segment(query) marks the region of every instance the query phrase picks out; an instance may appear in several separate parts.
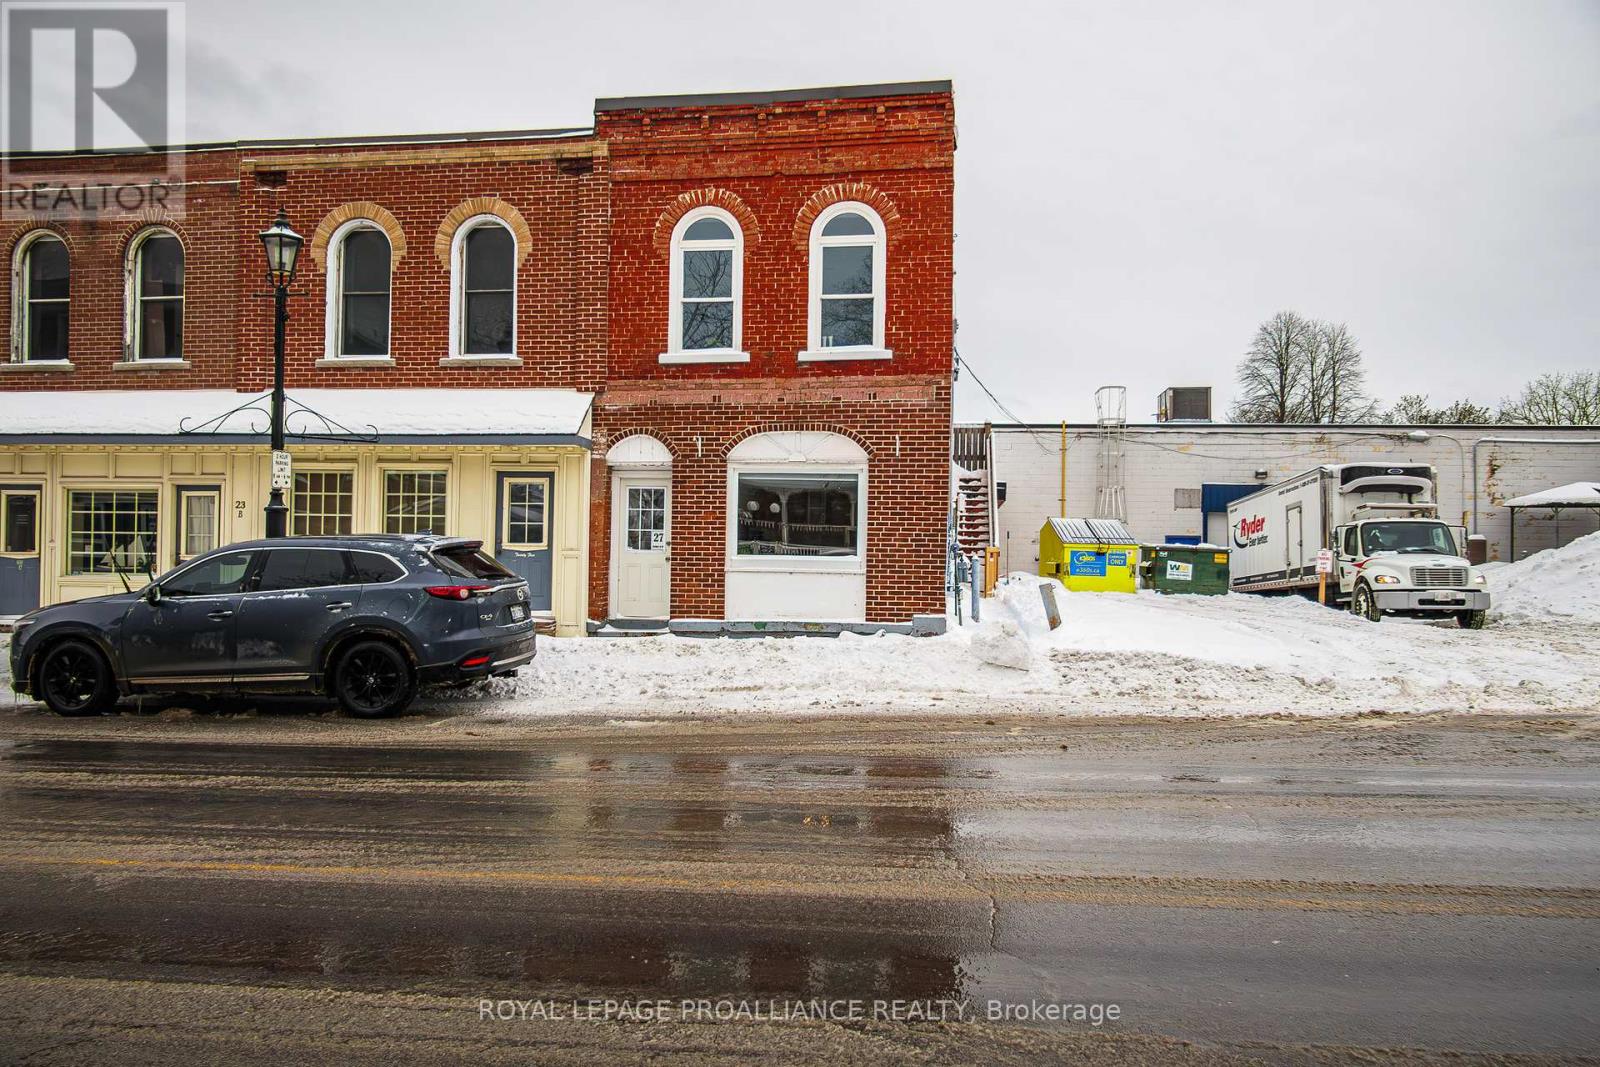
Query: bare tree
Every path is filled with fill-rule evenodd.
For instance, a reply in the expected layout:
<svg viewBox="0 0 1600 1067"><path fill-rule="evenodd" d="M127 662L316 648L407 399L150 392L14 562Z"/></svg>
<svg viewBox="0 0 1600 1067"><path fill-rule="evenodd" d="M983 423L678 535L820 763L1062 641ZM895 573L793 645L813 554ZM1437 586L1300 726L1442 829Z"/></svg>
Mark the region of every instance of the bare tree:
<svg viewBox="0 0 1600 1067"><path fill-rule="evenodd" d="M1600 425L1600 372L1582 371L1569 374L1551 373L1542 375L1526 385L1519 397L1502 400L1499 417L1501 422L1547 425Z"/></svg>
<svg viewBox="0 0 1600 1067"><path fill-rule="evenodd" d="M1385 414L1386 421L1398 424L1421 425L1482 425L1494 422L1494 415L1488 407L1476 404L1468 400L1457 400L1446 406L1436 408L1430 405L1426 394L1406 394Z"/></svg>
<svg viewBox="0 0 1600 1067"><path fill-rule="evenodd" d="M1345 324L1320 322L1315 325L1315 342L1319 357L1320 391L1323 395L1318 416L1305 420L1331 424L1347 424L1371 421L1377 414L1378 404L1366 391L1363 356L1358 343Z"/></svg>
<svg viewBox="0 0 1600 1067"><path fill-rule="evenodd" d="M1292 311L1281 311L1261 325L1238 369L1239 393L1232 406L1231 416L1234 421L1248 423L1286 423L1296 421L1302 396L1305 367L1304 352L1314 330L1313 324Z"/></svg>

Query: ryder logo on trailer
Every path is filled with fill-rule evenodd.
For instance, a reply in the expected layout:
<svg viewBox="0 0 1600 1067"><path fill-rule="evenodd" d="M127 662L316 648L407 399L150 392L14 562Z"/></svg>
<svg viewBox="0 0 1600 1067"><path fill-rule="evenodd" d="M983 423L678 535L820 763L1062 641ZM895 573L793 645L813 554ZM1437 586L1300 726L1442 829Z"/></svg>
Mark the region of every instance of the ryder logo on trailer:
<svg viewBox="0 0 1600 1067"><path fill-rule="evenodd" d="M1234 525L1232 533L1235 546L1242 548L1263 544L1268 540L1265 531L1265 518L1261 516L1243 517Z"/></svg>

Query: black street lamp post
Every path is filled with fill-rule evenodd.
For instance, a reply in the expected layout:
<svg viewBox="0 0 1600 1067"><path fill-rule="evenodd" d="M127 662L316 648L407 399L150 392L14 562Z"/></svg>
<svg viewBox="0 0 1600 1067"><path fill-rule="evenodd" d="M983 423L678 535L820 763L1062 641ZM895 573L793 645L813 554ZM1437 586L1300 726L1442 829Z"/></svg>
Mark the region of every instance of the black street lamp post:
<svg viewBox="0 0 1600 1067"><path fill-rule="evenodd" d="M286 301L304 239L290 227L286 213L281 207L273 224L259 236L266 251L269 280L274 289L274 374L271 407L271 444L274 472L269 501L265 508L265 533L270 539L287 536L287 507L284 500L282 478L278 472L279 456L286 456L284 432L285 329L288 316Z"/></svg>

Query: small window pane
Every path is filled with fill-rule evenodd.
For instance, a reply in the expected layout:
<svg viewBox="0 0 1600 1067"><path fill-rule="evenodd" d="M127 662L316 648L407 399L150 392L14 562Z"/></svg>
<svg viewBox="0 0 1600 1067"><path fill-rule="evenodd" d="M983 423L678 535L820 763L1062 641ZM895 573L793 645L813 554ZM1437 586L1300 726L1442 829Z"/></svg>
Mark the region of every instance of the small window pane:
<svg viewBox="0 0 1600 1067"><path fill-rule="evenodd" d="M822 294L827 295L869 294L873 292L873 248L869 246L823 247L823 263Z"/></svg>
<svg viewBox="0 0 1600 1067"><path fill-rule="evenodd" d="M344 296L344 315L341 353L347 355L386 355L388 350L389 298L387 294L375 295L348 295Z"/></svg>
<svg viewBox="0 0 1600 1067"><path fill-rule="evenodd" d="M291 526L294 536L322 536L352 533L353 499L353 473L338 471L295 472L291 506Z"/></svg>
<svg viewBox="0 0 1600 1067"><path fill-rule="evenodd" d="M68 492L68 573L73 574L113 573L118 570L130 574L142 574L154 565L159 494L155 491L82 490Z"/></svg>
<svg viewBox="0 0 1600 1067"><path fill-rule="evenodd" d="M682 305L683 337L682 347L686 350L721 349L732 349L733 304L730 300L710 302L686 302Z"/></svg>
<svg viewBox="0 0 1600 1067"><path fill-rule="evenodd" d="M366 584L374 584L390 582L401 578L404 572L393 560L375 553L357 551L350 553L352 582Z"/></svg>
<svg viewBox="0 0 1600 1067"><path fill-rule="evenodd" d="M4 524L0 544L5 552L26 554L38 552L37 522L38 497L30 493L8 495L0 501L4 506Z"/></svg>
<svg viewBox="0 0 1600 1067"><path fill-rule="evenodd" d="M253 556L249 551L223 554L198 564L171 581L164 581L161 586L163 595L173 597L223 595L239 592L250 567Z"/></svg>
<svg viewBox="0 0 1600 1067"><path fill-rule="evenodd" d="M514 284L514 241L509 231L498 225L477 226L466 238L466 287L469 291L488 290L511 290Z"/></svg>
<svg viewBox="0 0 1600 1067"><path fill-rule="evenodd" d="M184 255L181 243L177 238L170 236L150 237L139 245L140 279L140 296L145 297L169 297L182 295L184 286Z"/></svg>
<svg viewBox="0 0 1600 1067"><path fill-rule="evenodd" d="M219 516L218 512L219 500L215 493L184 493L180 495L181 555L187 558L210 551L218 545Z"/></svg>
<svg viewBox="0 0 1600 1067"><path fill-rule="evenodd" d="M736 497L739 555L819 556L852 556L857 554L859 475L739 474Z"/></svg>
<svg viewBox="0 0 1600 1067"><path fill-rule="evenodd" d="M143 301L140 308L139 341L138 357L143 359L180 358L182 353L182 300L161 299Z"/></svg>
<svg viewBox="0 0 1600 1067"><path fill-rule="evenodd" d="M690 225L684 233L683 240L687 241L702 240L734 240L735 236L732 230L723 219L712 217L707 217L698 220Z"/></svg>
<svg viewBox="0 0 1600 1067"><path fill-rule="evenodd" d="M666 490L660 487L629 487L627 495L626 536L627 549L639 551L662 551L665 547L666 512L665 501Z"/></svg>
<svg viewBox="0 0 1600 1067"><path fill-rule="evenodd" d="M68 304L64 301L56 303L31 303L28 310L28 344L27 359L46 360L66 359L68 355Z"/></svg>
<svg viewBox="0 0 1600 1067"><path fill-rule="evenodd" d="M69 267L66 246L61 240L52 238L41 238L30 246L27 253L28 295L30 299L66 299L69 294Z"/></svg>
<svg viewBox="0 0 1600 1067"><path fill-rule="evenodd" d="M464 339L464 353L469 354L503 354L512 352L512 294L508 292L468 292L466 298L466 335Z"/></svg>
<svg viewBox="0 0 1600 1067"><path fill-rule="evenodd" d="M731 298L732 292L733 254L731 250L698 251L691 250L683 252L683 298Z"/></svg>
<svg viewBox="0 0 1600 1067"><path fill-rule="evenodd" d="M874 342L873 320L874 316L874 301L870 299L825 299L821 300L821 339L823 347L868 346Z"/></svg>
<svg viewBox="0 0 1600 1067"><path fill-rule="evenodd" d="M362 292L369 293L379 292L388 293L390 285L390 246L387 236L379 230L361 229L347 235L342 242L343 288L346 293Z"/></svg>
<svg viewBox="0 0 1600 1067"><path fill-rule="evenodd" d="M385 474L385 532L393 534L445 533L446 493L446 473L442 471L390 471Z"/></svg>
<svg viewBox="0 0 1600 1067"><path fill-rule="evenodd" d="M847 212L834 217L823 227L822 236L826 237L847 236L875 236L875 232L870 222L859 213Z"/></svg>
<svg viewBox="0 0 1600 1067"><path fill-rule="evenodd" d="M506 487L506 527L504 540L509 544L522 545L541 545L545 542L546 502L546 482L542 479L510 481Z"/></svg>

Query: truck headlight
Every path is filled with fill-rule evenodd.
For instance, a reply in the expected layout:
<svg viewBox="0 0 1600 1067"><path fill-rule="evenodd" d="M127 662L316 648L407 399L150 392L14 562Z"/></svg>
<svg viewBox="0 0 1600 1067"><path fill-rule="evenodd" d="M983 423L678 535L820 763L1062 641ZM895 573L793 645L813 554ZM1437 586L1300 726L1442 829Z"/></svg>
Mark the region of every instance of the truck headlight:
<svg viewBox="0 0 1600 1067"><path fill-rule="evenodd" d="M1483 574L1476 574L1472 580L1476 584L1482 585L1487 583L1487 576Z"/></svg>
<svg viewBox="0 0 1600 1067"><path fill-rule="evenodd" d="M1373 576L1372 581L1376 584L1399 584L1402 580L1397 576L1385 574L1378 574Z"/></svg>

